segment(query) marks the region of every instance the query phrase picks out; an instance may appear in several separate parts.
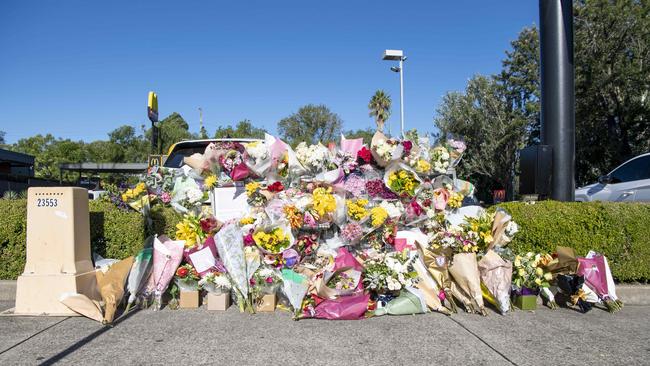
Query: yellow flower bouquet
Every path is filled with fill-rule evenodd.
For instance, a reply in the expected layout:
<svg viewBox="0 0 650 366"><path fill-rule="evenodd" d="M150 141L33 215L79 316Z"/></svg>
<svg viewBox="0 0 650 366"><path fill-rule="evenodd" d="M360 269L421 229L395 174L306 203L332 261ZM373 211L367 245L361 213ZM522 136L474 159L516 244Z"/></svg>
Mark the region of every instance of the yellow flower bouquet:
<svg viewBox="0 0 650 366"><path fill-rule="evenodd" d="M272 228L260 229L253 234L253 239L257 246L264 252L272 254L279 254L292 246L294 239L290 229L283 227L276 227Z"/></svg>

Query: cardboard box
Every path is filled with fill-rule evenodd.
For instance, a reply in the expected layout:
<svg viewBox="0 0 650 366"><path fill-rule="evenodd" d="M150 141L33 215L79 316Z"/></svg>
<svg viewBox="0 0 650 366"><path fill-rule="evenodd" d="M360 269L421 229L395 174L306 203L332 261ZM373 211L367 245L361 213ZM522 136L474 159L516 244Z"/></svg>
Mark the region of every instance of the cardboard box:
<svg viewBox="0 0 650 366"><path fill-rule="evenodd" d="M276 304L277 300L277 298L276 294L266 294L268 295L263 295L263 296L260 301L256 306L256 311L259 312L271 312L275 311Z"/></svg>
<svg viewBox="0 0 650 366"><path fill-rule="evenodd" d="M181 291L180 292L179 307L186 309L199 308L199 291Z"/></svg>
<svg viewBox="0 0 650 366"><path fill-rule="evenodd" d="M205 298L207 302L207 309L211 311L224 311L228 309L231 304L231 300L230 293L224 293L218 294L212 293L208 293Z"/></svg>
<svg viewBox="0 0 650 366"><path fill-rule="evenodd" d="M537 306L537 295L515 295L514 302L514 306L522 310L536 310Z"/></svg>

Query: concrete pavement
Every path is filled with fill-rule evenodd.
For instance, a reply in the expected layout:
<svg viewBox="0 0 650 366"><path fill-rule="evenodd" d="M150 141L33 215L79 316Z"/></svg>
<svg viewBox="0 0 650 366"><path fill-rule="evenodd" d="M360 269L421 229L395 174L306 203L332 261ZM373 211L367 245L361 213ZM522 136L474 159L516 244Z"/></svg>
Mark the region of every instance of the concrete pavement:
<svg viewBox="0 0 650 366"><path fill-rule="evenodd" d="M281 365L364 364L386 365L419 364L441 364L540 365L546 364L589 365L613 364L646 365L650 357L650 307L627 305L620 313L610 314L597 308L584 315L569 309L550 310L543 308L533 312L517 311L504 317L490 311L487 317L460 313L449 317L437 313L411 316L388 316L356 321L291 320L289 314L280 312L251 315L241 314L232 306L227 312L209 312L205 309L171 311L165 308L161 311L139 310L116 322L115 327L104 327L96 322L83 318L0 317L0 365L67 364L220 364ZM12 301L0 301L3 310L13 306Z"/></svg>

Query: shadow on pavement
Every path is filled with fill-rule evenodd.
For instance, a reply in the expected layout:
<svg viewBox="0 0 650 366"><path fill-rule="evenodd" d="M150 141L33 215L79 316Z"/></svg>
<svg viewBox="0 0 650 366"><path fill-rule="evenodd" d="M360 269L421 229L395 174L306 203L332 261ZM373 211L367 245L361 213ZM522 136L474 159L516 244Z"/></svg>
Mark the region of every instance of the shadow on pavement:
<svg viewBox="0 0 650 366"><path fill-rule="evenodd" d="M88 343L119 324L141 310L142 309L137 308L122 316L115 321L111 325L106 325L96 331L81 339L62 351L42 362L40 365L52 365L61 360L65 357L80 349Z"/></svg>

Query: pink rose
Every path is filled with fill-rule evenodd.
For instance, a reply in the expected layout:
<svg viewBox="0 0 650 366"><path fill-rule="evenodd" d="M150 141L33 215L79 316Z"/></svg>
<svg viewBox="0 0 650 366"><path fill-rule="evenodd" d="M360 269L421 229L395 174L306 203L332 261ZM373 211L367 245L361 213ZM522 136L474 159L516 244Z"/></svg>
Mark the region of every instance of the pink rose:
<svg viewBox="0 0 650 366"><path fill-rule="evenodd" d="M444 210L446 207L449 197L449 193L446 189L442 188L439 188L434 190L434 198L433 202L434 204L434 208L437 210Z"/></svg>

